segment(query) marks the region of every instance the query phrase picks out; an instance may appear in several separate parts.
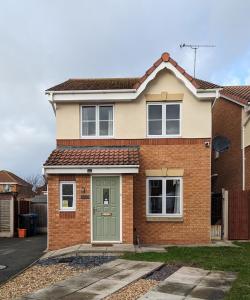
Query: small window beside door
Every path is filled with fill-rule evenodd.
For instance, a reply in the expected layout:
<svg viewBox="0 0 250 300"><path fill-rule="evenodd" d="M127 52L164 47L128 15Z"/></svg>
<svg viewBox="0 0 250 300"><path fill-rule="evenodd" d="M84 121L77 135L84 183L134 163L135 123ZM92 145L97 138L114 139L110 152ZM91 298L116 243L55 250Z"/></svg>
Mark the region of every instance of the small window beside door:
<svg viewBox="0 0 250 300"><path fill-rule="evenodd" d="M76 195L75 190L76 192L76 186L75 188L76 183L72 181L68 181L66 182L60 182L60 210L63 211L74 211L76 208Z"/></svg>

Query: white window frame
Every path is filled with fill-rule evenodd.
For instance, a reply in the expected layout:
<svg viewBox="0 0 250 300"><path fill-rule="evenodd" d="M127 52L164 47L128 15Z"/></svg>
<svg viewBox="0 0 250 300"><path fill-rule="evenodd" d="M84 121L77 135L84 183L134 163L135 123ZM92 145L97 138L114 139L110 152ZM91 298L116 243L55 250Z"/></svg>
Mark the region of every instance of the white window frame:
<svg viewBox="0 0 250 300"><path fill-rule="evenodd" d="M182 103L176 102L153 102L148 102L147 105L147 137L154 138L176 138L181 137L182 131ZM166 134L166 120L167 122L166 115L166 107L171 105L179 105L180 109L179 128L179 134L172 135L168 134ZM150 135L149 132L149 106L151 105L161 105L162 107L162 134L160 135Z"/></svg>
<svg viewBox="0 0 250 300"><path fill-rule="evenodd" d="M182 217L183 215L183 178L181 177L171 177L165 176L167 177L147 177L146 180L146 215L149 217L170 217L168 218L175 217ZM168 180L180 180L180 213L178 214L169 214L165 213L166 211L166 181ZM162 180L162 212L164 213L149 213L149 181L151 180Z"/></svg>
<svg viewBox="0 0 250 300"><path fill-rule="evenodd" d="M114 108L114 104L103 104L95 105L90 104L86 105L81 105L80 108L80 122L81 138L84 139L99 139L114 138L114 127L115 119ZM99 134L99 124L100 126L99 119L99 108L106 106L112 107L113 111L113 129L112 127L113 134L104 136ZM84 135L83 134L83 130L82 126L83 122L82 115L82 111L83 107L95 107L96 121L95 119L96 125L96 134L92 136Z"/></svg>
<svg viewBox="0 0 250 300"><path fill-rule="evenodd" d="M60 211L75 211L76 209L76 182L74 181L61 181L60 184ZM68 208L63 207L62 203L63 199L62 188L64 184L72 184L73 186L73 205L72 207L68 207Z"/></svg>

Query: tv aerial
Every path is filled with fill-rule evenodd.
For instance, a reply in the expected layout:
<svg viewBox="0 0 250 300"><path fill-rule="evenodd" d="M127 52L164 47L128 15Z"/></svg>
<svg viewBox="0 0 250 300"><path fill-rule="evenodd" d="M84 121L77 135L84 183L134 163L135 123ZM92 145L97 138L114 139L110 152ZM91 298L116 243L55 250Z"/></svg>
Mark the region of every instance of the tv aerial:
<svg viewBox="0 0 250 300"><path fill-rule="evenodd" d="M180 48L182 48L186 47L190 48L194 50L194 65L193 76L195 79L196 73L196 62L197 50L202 47L207 48L212 48L217 46L213 45L202 45L196 44L198 45L192 44L188 44L182 43L184 44L180 44Z"/></svg>

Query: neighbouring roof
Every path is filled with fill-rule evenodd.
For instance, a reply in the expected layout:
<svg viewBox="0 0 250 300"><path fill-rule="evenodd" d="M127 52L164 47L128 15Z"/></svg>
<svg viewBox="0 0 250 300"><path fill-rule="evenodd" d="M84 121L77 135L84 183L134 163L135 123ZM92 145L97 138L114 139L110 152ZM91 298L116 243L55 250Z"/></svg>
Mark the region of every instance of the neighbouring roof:
<svg viewBox="0 0 250 300"><path fill-rule="evenodd" d="M34 203L47 203L47 195L36 195L36 196L32 198L31 202Z"/></svg>
<svg viewBox="0 0 250 300"><path fill-rule="evenodd" d="M3 170L1 170L0 173L0 183L11 183L20 185L25 186L31 186L30 184L21 178L9 171Z"/></svg>
<svg viewBox="0 0 250 300"><path fill-rule="evenodd" d="M220 93L222 97L224 96L229 98L241 104L247 105L250 100L250 87L249 85L247 86L224 86L221 92Z"/></svg>
<svg viewBox="0 0 250 300"><path fill-rule="evenodd" d="M113 165L117 166L124 165L139 165L139 151L138 147L76 147L61 147L63 148L58 148L53 151L43 166L82 166Z"/></svg>
<svg viewBox="0 0 250 300"><path fill-rule="evenodd" d="M157 67L163 62L169 62L192 83L193 86L198 89L209 89L220 88L220 86L203 80L197 79L188 74L183 68L178 65L176 61L172 59L168 53L163 53L161 57L148 69L142 77L126 78L106 78L84 79L70 79L62 83L52 87L45 91L59 91L82 90L95 90L130 89L138 89L140 86Z"/></svg>

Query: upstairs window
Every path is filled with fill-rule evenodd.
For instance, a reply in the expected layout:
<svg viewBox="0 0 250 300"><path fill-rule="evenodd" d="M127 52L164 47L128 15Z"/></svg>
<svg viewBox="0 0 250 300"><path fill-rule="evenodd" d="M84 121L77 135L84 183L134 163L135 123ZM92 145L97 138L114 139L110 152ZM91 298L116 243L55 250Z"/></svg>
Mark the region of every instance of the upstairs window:
<svg viewBox="0 0 250 300"><path fill-rule="evenodd" d="M82 137L86 138L103 137L113 137L113 106L111 105L97 105L93 106L82 106L81 117L81 127Z"/></svg>
<svg viewBox="0 0 250 300"><path fill-rule="evenodd" d="M181 125L180 127L181 119L180 114L181 108L181 104L177 103L156 103L152 104L147 104L147 136L152 137L173 137L180 136L180 131Z"/></svg>

